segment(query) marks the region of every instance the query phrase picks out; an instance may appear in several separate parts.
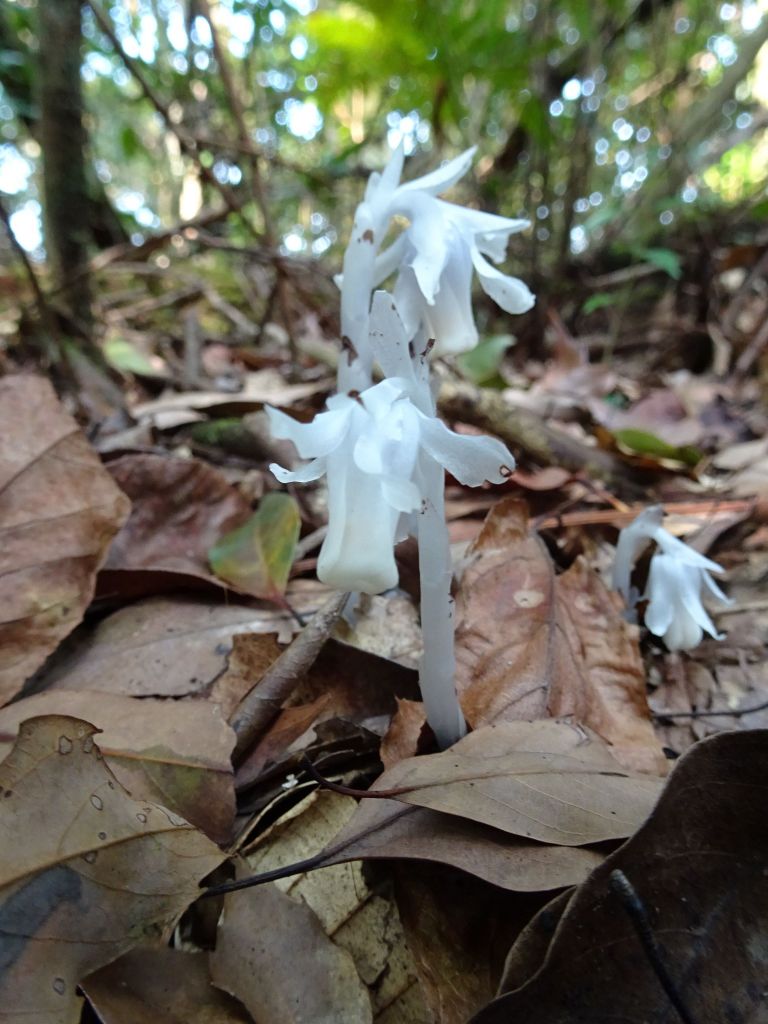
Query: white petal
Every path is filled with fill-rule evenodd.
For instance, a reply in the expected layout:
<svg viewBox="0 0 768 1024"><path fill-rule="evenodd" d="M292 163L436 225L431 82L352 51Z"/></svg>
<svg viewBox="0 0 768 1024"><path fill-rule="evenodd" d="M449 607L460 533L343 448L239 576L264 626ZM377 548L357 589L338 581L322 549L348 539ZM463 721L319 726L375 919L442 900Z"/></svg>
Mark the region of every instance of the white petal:
<svg viewBox="0 0 768 1024"><path fill-rule="evenodd" d="M656 636L664 636L676 615L678 600L678 573L674 561L662 555L654 555L651 561L645 597L649 602L644 615L645 625Z"/></svg>
<svg viewBox="0 0 768 1024"><path fill-rule="evenodd" d="M524 220L509 221L513 228L496 231L492 231L475 235L475 241L478 248L481 252L489 256L496 262L501 262L505 257L509 235L527 229L530 225L530 221Z"/></svg>
<svg viewBox="0 0 768 1024"><path fill-rule="evenodd" d="M329 465L329 517L328 532L322 546L318 562L318 576L322 582L341 590L358 590L371 595L396 586L398 575L394 554L394 543L400 513L383 499L381 483L378 478L356 470L349 451L339 451Z"/></svg>
<svg viewBox="0 0 768 1024"><path fill-rule="evenodd" d="M391 476L385 476L381 481L383 498L390 506L402 513L408 513L416 511L421 505L422 497L419 489L413 481Z"/></svg>
<svg viewBox="0 0 768 1024"><path fill-rule="evenodd" d="M532 308L535 302L535 298L525 283L518 279L503 274L494 267L482 256L477 248L473 246L472 253L472 260L480 280L481 287L501 308L510 313L520 314L526 312Z"/></svg>
<svg viewBox="0 0 768 1024"><path fill-rule="evenodd" d="M670 651L690 650L700 643L703 635L701 627L690 617L685 609L681 609L663 635L664 643Z"/></svg>
<svg viewBox="0 0 768 1024"><path fill-rule="evenodd" d="M386 166L381 175L379 187L383 193L390 194L398 187L402 173L404 162L404 145L402 140L395 149L394 149Z"/></svg>
<svg viewBox="0 0 768 1024"><path fill-rule="evenodd" d="M463 177L469 169L476 152L476 147L472 147L460 155L444 164L435 170L421 177L401 185L399 191L410 191L415 190L422 191L434 196L441 194Z"/></svg>
<svg viewBox="0 0 768 1024"><path fill-rule="evenodd" d="M734 603L732 598L728 597L719 586L716 581L712 579L708 572L704 571L702 574L702 578L705 585L717 599L727 605L731 605Z"/></svg>
<svg viewBox="0 0 768 1024"><path fill-rule="evenodd" d="M394 290L394 297L400 319L407 337L414 338L424 317L427 306L411 266L403 266L398 274Z"/></svg>
<svg viewBox="0 0 768 1024"><path fill-rule="evenodd" d="M492 238L500 237L506 242L510 234L517 233L524 230L530 226L530 222L526 219L513 219L461 206L443 200L439 200L440 207L444 215L458 225L463 231L472 235L477 238Z"/></svg>
<svg viewBox="0 0 768 1024"><path fill-rule="evenodd" d="M408 339L393 296L383 290L374 293L369 321L370 343L374 357L387 377L399 377L412 381L414 374L409 348Z"/></svg>
<svg viewBox="0 0 768 1024"><path fill-rule="evenodd" d="M499 440L488 437L461 435L450 430L439 419L419 414L421 429L421 444L431 457L446 468L460 482L468 486L478 486L485 481L500 483L507 479L514 469L515 461L508 449Z"/></svg>
<svg viewBox="0 0 768 1024"><path fill-rule="evenodd" d="M367 389L360 395L360 399L366 411L375 417L386 417L389 413L394 402L407 393L408 385L406 380L396 377L392 377L383 380L377 384Z"/></svg>
<svg viewBox="0 0 768 1024"><path fill-rule="evenodd" d="M684 564L712 572L724 572L721 566L698 552L683 541L673 535L660 525L653 536L659 546L663 551Z"/></svg>
<svg viewBox="0 0 768 1024"><path fill-rule="evenodd" d="M439 279L449 255L450 236L455 230L443 216L438 201L423 192L411 192L401 196L399 190L392 210L406 216L412 222L407 229L410 257L409 262L415 274L420 288L427 302L432 303L439 284Z"/></svg>
<svg viewBox="0 0 768 1024"><path fill-rule="evenodd" d="M652 506L645 509L626 527L620 531L616 549L613 572L612 587L623 595L628 608L634 607L630 597L630 579L633 567L637 559L653 538L663 519L663 511L661 506Z"/></svg>
<svg viewBox="0 0 768 1024"><path fill-rule="evenodd" d="M309 458L327 455L339 446L348 429L352 401L347 398L343 406L316 415L311 423L300 423L281 411L269 406L265 406L272 435L276 438L291 440L302 458Z"/></svg>
<svg viewBox="0 0 768 1024"><path fill-rule="evenodd" d="M428 332L436 341L435 352L440 355L461 353L469 350L477 344L478 336L473 317L471 289L472 281L472 263L469 246L460 238L451 251L439 283L439 289L433 306L427 307L424 311Z"/></svg>
<svg viewBox="0 0 768 1024"><path fill-rule="evenodd" d="M326 471L326 465L327 461L325 457L320 457L315 459L294 471L290 471L282 467L275 463L270 464L269 469L278 480L283 483L294 482L304 483L313 481L320 478Z"/></svg>

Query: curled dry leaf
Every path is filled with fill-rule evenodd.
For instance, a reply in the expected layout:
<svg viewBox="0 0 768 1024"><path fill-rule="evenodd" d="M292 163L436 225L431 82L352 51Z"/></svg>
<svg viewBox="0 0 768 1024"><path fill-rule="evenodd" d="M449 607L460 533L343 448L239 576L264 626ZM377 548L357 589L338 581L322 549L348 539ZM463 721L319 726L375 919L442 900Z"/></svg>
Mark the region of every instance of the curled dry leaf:
<svg viewBox="0 0 768 1024"><path fill-rule="evenodd" d="M0 759L7 754L22 722L33 717L55 714L90 720L99 731L99 748L116 777L134 798L162 804L222 844L230 840L234 822L235 806L231 758L235 737L216 705L205 701L175 701L146 698L141 700L123 696L86 691L53 690L14 703L0 711Z"/></svg>
<svg viewBox="0 0 768 1024"><path fill-rule="evenodd" d="M497 999L474 1017L474 1024L506 1024L513 1019L541 1024L568 1024L577 1019L596 1024L614 1024L617 1020L677 1023L679 1018L639 944L634 921L609 883L612 870L622 871L641 899L651 929L661 948L661 957L692 1019L698 1022L760 1021L765 1018L765 937L768 926L768 889L765 884L765 866L768 855L768 818L765 813L768 786L765 773L766 730L720 734L699 742L678 762L650 819L632 838L613 854L578 888L563 913L540 969L535 970L538 957L509 955L507 978L520 986ZM536 972L522 984L519 967L528 961Z"/></svg>
<svg viewBox="0 0 768 1024"><path fill-rule="evenodd" d="M636 629L621 618L618 596L611 594L583 560L577 560L567 572L558 577L543 541L529 532L521 504L504 500L490 512L482 531L470 550L457 595L457 680L465 713L474 728L494 722L569 716L597 732L610 745L617 759L626 767L665 775L667 764L651 723Z"/></svg>
<svg viewBox="0 0 768 1024"><path fill-rule="evenodd" d="M480 822L521 837L558 845L577 846L630 836L649 814L661 789L661 781L651 776L633 774L621 768L600 738L572 725L551 720L531 722L504 722L472 732L443 753L405 759L383 774L371 789L389 791L400 801Z"/></svg>
<svg viewBox="0 0 768 1024"><path fill-rule="evenodd" d="M8 701L79 621L93 596L96 573L104 559L110 542L128 514L129 502L110 478L79 428L59 404L50 384L41 378L21 375L5 377L0 383L0 611L0 640L5 654L0 672L0 704Z"/></svg>
<svg viewBox="0 0 768 1024"><path fill-rule="evenodd" d="M6 1024L75 1024L80 1018L81 1000L75 989L81 979L148 937L161 935L196 897L199 881L224 860L217 846L186 822L159 806L133 800L107 769L94 741L95 729L87 722L63 716L48 716L23 722L14 748L0 767L3 813L0 823L0 931L5 969L0 980L0 1003Z"/></svg>
<svg viewBox="0 0 768 1024"><path fill-rule="evenodd" d="M230 895L225 898L223 917L217 933L217 945L210 957L212 977L215 984L240 1000L260 1024L372 1024L373 1018L370 1000L350 954L338 946L326 935L316 914L302 900L295 900L271 884Z"/></svg>
<svg viewBox="0 0 768 1024"><path fill-rule="evenodd" d="M212 985L206 954L191 954L167 948L142 948L131 951L87 978L80 985L102 1024L251 1024L252 1018L237 1001Z"/></svg>

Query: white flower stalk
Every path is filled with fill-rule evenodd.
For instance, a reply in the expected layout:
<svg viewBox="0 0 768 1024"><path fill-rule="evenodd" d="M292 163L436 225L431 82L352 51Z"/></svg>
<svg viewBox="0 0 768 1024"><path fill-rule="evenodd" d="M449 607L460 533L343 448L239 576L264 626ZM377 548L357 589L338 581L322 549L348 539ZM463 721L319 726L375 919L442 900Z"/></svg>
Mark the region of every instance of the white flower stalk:
<svg viewBox="0 0 768 1024"><path fill-rule="evenodd" d="M530 226L527 220L512 220L460 207L436 198L462 177L469 168L476 149L472 148L437 170L405 184L400 184L404 153L399 146L382 174L371 174L363 202L358 206L341 276L337 280L341 288L341 325L344 350L339 369L339 390L363 389L370 383L373 358L368 343L369 305L372 290L397 271L395 298L409 338L415 336L421 327L436 343L436 353L458 353L473 347L478 339L471 308L471 282L474 269L484 290L507 312L524 313L534 305L534 297L524 283L497 270L487 259L503 260L509 235ZM405 217L410 224L384 253L379 250L393 216Z"/></svg>
<svg viewBox="0 0 768 1024"><path fill-rule="evenodd" d="M700 644L704 631L716 639L722 639L702 603L702 590L707 588L717 600L727 604L732 603L711 577L710 572L723 573L722 567L689 547L662 527L663 511L659 506L644 510L626 529L621 531L617 546L612 585L623 595L628 607L632 610L640 598L636 589L631 587L630 578L634 563L649 543L655 542L658 548L651 560L646 590L641 599L649 601L645 613L645 624L652 633L662 638L670 651L688 650Z"/></svg>
<svg viewBox="0 0 768 1024"><path fill-rule="evenodd" d="M389 378L355 396L337 395L328 400L328 411L318 414L310 424L302 424L276 409L267 409L273 436L291 440L301 457L313 460L294 472L274 464L269 467L279 480L307 482L327 474L329 528L319 556L318 575L323 582L339 589L375 594L397 585L398 577L393 546L407 535L409 522L400 518L421 510L425 496L423 479L418 469L419 457L438 464L442 480L443 466L465 485L476 486L485 480L500 483L511 473L515 461L502 443L492 438L459 435L449 430L441 421L420 411L410 398L411 383L403 378Z"/></svg>

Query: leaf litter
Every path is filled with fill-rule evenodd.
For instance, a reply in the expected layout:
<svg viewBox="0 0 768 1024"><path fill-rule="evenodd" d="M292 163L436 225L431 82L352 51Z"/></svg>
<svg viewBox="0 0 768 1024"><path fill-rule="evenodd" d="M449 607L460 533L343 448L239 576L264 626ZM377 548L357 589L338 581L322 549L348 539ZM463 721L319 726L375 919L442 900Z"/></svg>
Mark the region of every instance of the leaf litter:
<svg viewBox="0 0 768 1024"><path fill-rule="evenodd" d="M270 453L250 442L227 455L225 417L270 401L307 420L325 388L314 381L286 386L274 370L249 379L241 395L190 391L135 405L141 430L99 437L106 470L44 382L27 376L12 385L46 413L30 431L28 410L6 403L2 451L14 468L0 493L0 517L14 598L33 593L46 557L74 578L69 618L54 622L28 601L20 625L6 624L9 647L7 700L26 694L0 712L1 753L43 715L70 716L98 729L99 768L122 795L169 824L164 850L137 837L115 845L111 878L134 880L135 907L119 892L93 901L110 912L97 923L91 907L77 918L59 867L79 871L88 850L38 873L52 909L40 925L56 961L43 964L29 920L24 964L41 984L27 995L35 1020L80 1020L83 993L104 1024L160 1019L244 1024L247 1020L371 1020L392 1024L570 1020L575 1002L596 1023L613 997L616 1012L676 1019L627 910L606 879L618 864L634 888L672 979L698 1019L736 1019L753 1013L759 963L752 954L764 925L757 870L764 838L758 821L762 712L743 713L768 700L764 661L765 516L760 412L743 410L729 381L660 374L645 389L609 365L590 365L585 346L554 321L556 341L551 367L527 368L528 393L498 347L484 390L445 405L468 429L492 429L524 454L509 484L473 496L453 485L448 501L460 570L456 584L459 682L472 733L452 750L436 755L414 684L420 645L409 552L400 551L402 590L349 604L330 635L302 652L302 626L330 597L312 577L324 516L322 491L265 495L280 504L275 544L258 525ZM603 582L616 534L649 500L661 500L727 569L734 604L716 620L728 639L671 656L625 617ZM25 816L10 829L0 867L11 865L21 846L33 874L36 852L82 825L74 778L62 772L33 793L15 783ZM270 884L195 902L199 882L221 863L208 886L276 869L285 876ZM249 695L271 707L232 762L237 715ZM305 754L331 779L370 799L321 790L301 765ZM637 456L600 431L642 430ZM196 870L175 855L182 840L201 844ZM149 898L164 870L175 897ZM541 425L536 437L509 435L510 423ZM78 466L70 481L61 477L61 452ZM44 986L54 965L66 995ZM694 745L665 783L668 761ZM590 476L607 468L612 494ZM682 453L695 445L696 467L686 468ZM42 508L51 509L44 533L36 525ZM50 433L51 456L37 447ZM280 662L278 691L269 672ZM18 984L12 964L3 983Z"/></svg>

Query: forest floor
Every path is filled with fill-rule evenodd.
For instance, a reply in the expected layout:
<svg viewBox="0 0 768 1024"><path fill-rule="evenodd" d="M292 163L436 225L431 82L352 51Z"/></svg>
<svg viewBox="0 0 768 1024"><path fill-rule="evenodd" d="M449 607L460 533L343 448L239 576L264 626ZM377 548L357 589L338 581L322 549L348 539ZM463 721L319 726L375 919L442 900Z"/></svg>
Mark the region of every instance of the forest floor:
<svg viewBox="0 0 768 1024"><path fill-rule="evenodd" d="M413 546L399 547L400 588L346 603L314 575L325 523L324 488L277 484L268 463L295 464L293 446L269 438L265 403L308 421L333 389L334 323L322 311L336 300L330 278L303 265L290 271L287 325L252 321L242 296L263 291L263 267L200 231L135 260L118 250L93 268L96 321L108 371L76 358L65 375L52 359L25 309L26 283L6 284L0 393L0 628L5 656L0 667L2 1000L7 1021L376 1024L733 1021L765 1019L768 696L768 263L759 247L735 246L713 253L703 276L699 260L607 271L590 279L591 305L549 302L515 342L505 322L472 354L442 368L441 412L456 430L495 432L514 451L519 467L506 484L470 491L448 480L447 499L455 566L457 682L471 733L450 751L437 753L419 702L418 572ZM709 608L721 637L673 654L642 625L629 624L610 579L618 531L655 503L664 506L666 528L720 565L729 603ZM223 894L228 882L270 872L271 880Z"/></svg>

